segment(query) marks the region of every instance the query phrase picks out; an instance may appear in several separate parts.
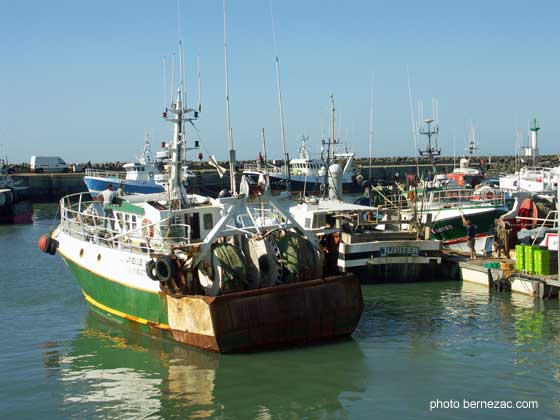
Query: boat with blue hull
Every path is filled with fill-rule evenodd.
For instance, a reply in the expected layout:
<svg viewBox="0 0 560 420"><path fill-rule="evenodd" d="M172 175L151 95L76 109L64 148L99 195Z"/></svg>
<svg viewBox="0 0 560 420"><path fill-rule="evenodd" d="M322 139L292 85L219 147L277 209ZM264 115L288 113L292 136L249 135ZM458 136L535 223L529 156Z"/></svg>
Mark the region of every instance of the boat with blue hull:
<svg viewBox="0 0 560 420"><path fill-rule="evenodd" d="M164 185L167 180L166 175L162 170L164 166L169 159L168 143L162 143L162 150L156 153L156 161L152 158L149 135L145 138L144 148L142 154L137 158L137 162L131 162L123 165L124 171L111 171L92 169L86 169L86 174L84 181L90 193L93 197L111 185L115 191L121 185L125 195L138 194L147 194L160 193L164 192ZM185 178L194 176L191 171L186 171Z"/></svg>
<svg viewBox="0 0 560 420"><path fill-rule="evenodd" d="M121 183L122 184L125 194L145 194L160 193L164 191L163 186L159 185L154 182L130 180L126 178L122 172L114 172L91 170L87 169L84 181L91 195L95 197L99 193L104 190L111 184L115 191Z"/></svg>

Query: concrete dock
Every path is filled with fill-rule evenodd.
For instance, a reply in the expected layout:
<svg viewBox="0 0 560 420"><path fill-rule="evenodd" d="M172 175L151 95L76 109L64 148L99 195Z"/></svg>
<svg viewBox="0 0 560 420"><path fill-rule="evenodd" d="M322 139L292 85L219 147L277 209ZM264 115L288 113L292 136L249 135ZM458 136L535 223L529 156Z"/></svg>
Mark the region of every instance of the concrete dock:
<svg viewBox="0 0 560 420"><path fill-rule="evenodd" d="M455 264L458 268L461 281L479 284L500 291L510 291L516 293L520 293L542 299L553 297L558 298L560 289L560 282L557 274L545 275L532 274L515 270L515 260L511 259L488 257L480 257L475 260L469 260L468 257L454 254L445 254L444 258L444 262L451 265ZM483 266L487 263L496 263L500 263L501 268L491 268Z"/></svg>

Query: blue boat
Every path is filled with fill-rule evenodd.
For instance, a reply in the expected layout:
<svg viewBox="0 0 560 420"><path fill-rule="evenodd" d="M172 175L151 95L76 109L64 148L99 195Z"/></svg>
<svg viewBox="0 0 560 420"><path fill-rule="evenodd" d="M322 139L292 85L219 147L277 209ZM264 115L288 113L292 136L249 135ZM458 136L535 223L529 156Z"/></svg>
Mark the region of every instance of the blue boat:
<svg viewBox="0 0 560 420"><path fill-rule="evenodd" d="M164 191L164 185L166 181L166 176L160 170L169 156L169 152L165 144L162 151L156 154L158 160L153 159L151 153L149 136L145 141L143 153L138 157L137 162L131 162L123 165L124 171L111 171L92 169L86 169L86 174L84 181L90 193L93 197L111 185L116 192L120 184L126 195L159 193Z"/></svg>

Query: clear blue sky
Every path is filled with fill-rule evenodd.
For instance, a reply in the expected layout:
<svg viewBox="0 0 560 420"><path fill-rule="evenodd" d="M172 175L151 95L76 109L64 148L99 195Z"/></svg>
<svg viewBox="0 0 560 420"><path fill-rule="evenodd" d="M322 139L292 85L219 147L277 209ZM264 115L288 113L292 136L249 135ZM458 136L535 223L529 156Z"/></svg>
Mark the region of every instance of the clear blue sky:
<svg viewBox="0 0 560 420"><path fill-rule="evenodd" d="M374 156L413 155L406 66L410 67L414 100L423 99L425 115L430 114L432 97L439 98L440 140L446 155L453 155L453 135L458 153L463 149L466 127L472 120L477 129L481 154L513 154L515 128L521 128L526 135L528 121L536 116L541 123L541 153L558 153L560 94L559 86L560 68L560 1L393 1L273 0L283 91L288 149L294 155L302 133L308 135L313 149L318 152L322 129L327 131L330 93L336 95L337 119L343 137L358 155L368 155L370 91L371 72L375 72L374 97ZM162 57L177 50L177 1L60 1L3 1L0 6L0 144L6 144L11 162L29 161L30 155L60 155L68 161L130 161L141 149L145 131L151 132L155 145L171 135L170 126L160 119L163 104ZM280 157L281 147L269 1L228 1L231 113L234 141L239 158L254 158L260 148L260 127L265 127L270 157ZM203 113L198 124L207 148L221 159L226 157L222 12L222 0L182 1L182 16L189 97L196 101L196 55L201 55Z"/></svg>

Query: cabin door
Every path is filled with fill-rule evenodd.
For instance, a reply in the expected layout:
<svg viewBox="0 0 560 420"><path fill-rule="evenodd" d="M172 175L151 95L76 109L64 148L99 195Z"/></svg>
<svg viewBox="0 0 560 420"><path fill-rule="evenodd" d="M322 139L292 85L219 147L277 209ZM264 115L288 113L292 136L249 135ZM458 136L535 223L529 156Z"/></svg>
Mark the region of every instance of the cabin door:
<svg viewBox="0 0 560 420"><path fill-rule="evenodd" d="M191 240L199 240L200 238L200 217L199 213L193 213L191 214L186 214L185 217L185 224L190 225L191 233Z"/></svg>

